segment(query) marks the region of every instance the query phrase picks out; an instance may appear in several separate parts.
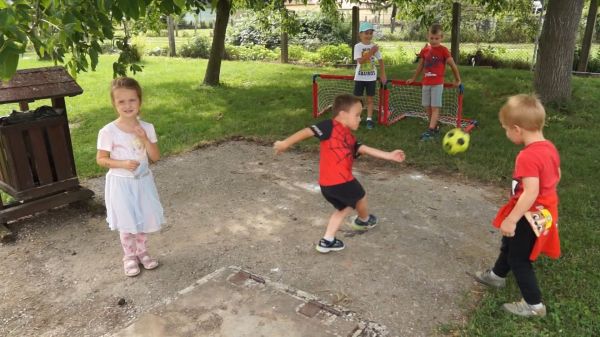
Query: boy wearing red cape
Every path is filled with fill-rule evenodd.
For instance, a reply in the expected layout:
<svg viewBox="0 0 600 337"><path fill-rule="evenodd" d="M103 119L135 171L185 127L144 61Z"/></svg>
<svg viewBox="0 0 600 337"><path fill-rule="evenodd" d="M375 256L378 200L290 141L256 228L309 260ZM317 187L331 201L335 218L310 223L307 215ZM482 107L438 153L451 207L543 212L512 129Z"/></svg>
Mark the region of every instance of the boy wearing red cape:
<svg viewBox="0 0 600 337"><path fill-rule="evenodd" d="M517 154L513 175L511 197L507 204L501 207L492 223L502 234L500 253L493 268L475 273L476 280L486 285L494 287L504 287L507 274L512 270L523 298L517 302L503 304L503 309L513 314L528 317L542 317L546 315L546 307L542 302L541 294L532 264L541 253L556 260L560 255L560 244L557 224L558 218L558 197L556 189L561 176L559 154L553 143L543 137L543 128L545 121L545 110L538 98L530 95L517 95L510 97L499 113L499 119L508 139L516 145L523 145L523 149Z"/></svg>

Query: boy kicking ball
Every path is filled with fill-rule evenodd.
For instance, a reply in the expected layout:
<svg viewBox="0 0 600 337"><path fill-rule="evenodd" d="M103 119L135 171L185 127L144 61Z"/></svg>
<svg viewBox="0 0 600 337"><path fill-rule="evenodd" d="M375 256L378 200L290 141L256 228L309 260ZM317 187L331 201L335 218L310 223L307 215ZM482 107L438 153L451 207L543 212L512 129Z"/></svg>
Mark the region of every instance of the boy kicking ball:
<svg viewBox="0 0 600 337"><path fill-rule="evenodd" d="M344 219L356 208L358 215L352 225L353 229L363 231L375 227L378 219L373 215L368 213L366 194L362 186L353 176L352 169L354 159L363 154L382 159L398 162L404 161L405 157L403 150L396 150L388 152L366 146L357 141L352 132L358 129L361 118L361 112L363 107L361 99L352 95L343 94L336 97L333 104L333 119L325 120L297 132L282 141L276 141L273 146L276 154L280 154L293 145L312 136L317 137L320 141L320 157L319 184L323 195L336 209L329 220L325 234L316 247L317 251L324 253L345 249L344 243L335 236Z"/></svg>

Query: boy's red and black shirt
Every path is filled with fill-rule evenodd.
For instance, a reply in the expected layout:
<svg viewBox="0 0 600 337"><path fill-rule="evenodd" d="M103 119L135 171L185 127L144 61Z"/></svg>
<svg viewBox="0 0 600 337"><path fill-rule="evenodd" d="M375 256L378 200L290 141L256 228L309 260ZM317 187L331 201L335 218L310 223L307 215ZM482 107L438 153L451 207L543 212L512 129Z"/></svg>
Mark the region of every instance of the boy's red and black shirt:
<svg viewBox="0 0 600 337"><path fill-rule="evenodd" d="M350 129L341 123L333 119L327 119L309 127L320 141L320 155L319 184L322 186L330 186L345 183L354 180L352 173L352 167L354 159L358 157L358 149L362 144L356 140Z"/></svg>

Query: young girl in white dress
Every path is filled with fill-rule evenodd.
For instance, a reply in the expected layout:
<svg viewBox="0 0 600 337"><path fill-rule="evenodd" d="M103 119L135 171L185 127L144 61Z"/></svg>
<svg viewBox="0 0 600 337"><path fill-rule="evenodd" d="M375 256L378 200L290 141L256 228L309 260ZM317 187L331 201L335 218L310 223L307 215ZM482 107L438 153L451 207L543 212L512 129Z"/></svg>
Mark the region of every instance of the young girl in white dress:
<svg viewBox="0 0 600 337"><path fill-rule="evenodd" d="M146 269L158 268L158 261L148 254L146 246L147 238L146 234L159 231L164 220L163 211L149 166L149 161L156 162L160 157L156 133L153 125L139 119L142 96L142 89L136 80L122 76L112 81L111 90L112 103L119 117L99 130L96 161L98 165L109 168L106 178L105 191L105 201L107 212L107 221L111 230L118 230L124 254L124 271L127 276L137 276L140 272L139 263Z"/></svg>

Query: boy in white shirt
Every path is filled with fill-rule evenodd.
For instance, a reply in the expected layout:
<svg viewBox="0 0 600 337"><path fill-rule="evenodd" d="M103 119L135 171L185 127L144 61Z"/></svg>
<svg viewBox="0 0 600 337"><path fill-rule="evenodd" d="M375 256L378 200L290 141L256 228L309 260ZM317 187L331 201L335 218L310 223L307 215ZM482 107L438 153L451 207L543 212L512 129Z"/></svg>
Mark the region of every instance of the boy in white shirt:
<svg viewBox="0 0 600 337"><path fill-rule="evenodd" d="M367 129L372 129L375 124L372 119L374 97L376 93L377 73L376 61L378 61L380 69L380 75L381 81L384 85L387 80L382 56L377 45L372 42L374 30L373 24L366 22L360 23L359 36L360 42L355 45L353 54L354 59L357 63L354 80L354 95L358 97L363 97L365 90L367 98L367 119L366 123Z"/></svg>

